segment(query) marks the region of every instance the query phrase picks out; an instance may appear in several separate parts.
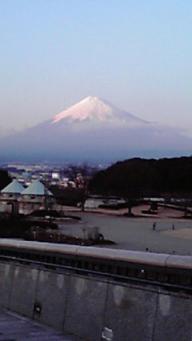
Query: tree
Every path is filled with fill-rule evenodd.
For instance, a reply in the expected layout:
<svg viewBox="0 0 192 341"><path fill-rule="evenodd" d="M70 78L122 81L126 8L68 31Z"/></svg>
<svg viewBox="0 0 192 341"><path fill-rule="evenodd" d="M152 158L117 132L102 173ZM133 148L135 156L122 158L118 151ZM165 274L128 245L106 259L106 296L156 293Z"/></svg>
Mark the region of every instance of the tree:
<svg viewBox="0 0 192 341"><path fill-rule="evenodd" d="M1 190L5 187L11 182L11 178L6 170L0 169L0 190Z"/></svg>

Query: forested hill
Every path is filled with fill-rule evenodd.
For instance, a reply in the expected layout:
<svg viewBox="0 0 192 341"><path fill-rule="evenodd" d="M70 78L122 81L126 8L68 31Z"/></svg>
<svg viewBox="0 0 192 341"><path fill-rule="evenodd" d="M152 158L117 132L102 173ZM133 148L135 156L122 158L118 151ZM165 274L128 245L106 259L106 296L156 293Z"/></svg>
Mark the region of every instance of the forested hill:
<svg viewBox="0 0 192 341"><path fill-rule="evenodd" d="M119 162L116 163L105 170L98 172L93 178L90 183L89 188L92 193L99 194L105 194L128 195L136 196L141 195L153 195L170 194L179 195L192 193L192 157L182 157L178 158L166 158L157 160L155 159L147 159L135 158Z"/></svg>

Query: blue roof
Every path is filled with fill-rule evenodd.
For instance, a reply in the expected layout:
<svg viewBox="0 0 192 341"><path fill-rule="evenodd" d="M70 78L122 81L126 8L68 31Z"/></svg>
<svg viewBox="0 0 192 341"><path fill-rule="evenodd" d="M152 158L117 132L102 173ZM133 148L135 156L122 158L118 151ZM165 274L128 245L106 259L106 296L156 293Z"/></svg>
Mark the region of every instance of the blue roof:
<svg viewBox="0 0 192 341"><path fill-rule="evenodd" d="M2 190L1 193L19 194L24 191L24 187L16 180L14 180Z"/></svg>
<svg viewBox="0 0 192 341"><path fill-rule="evenodd" d="M49 196L53 196L53 194L45 187L43 183L42 184L39 180L35 180L20 194L25 195L36 195L43 196L47 195Z"/></svg>

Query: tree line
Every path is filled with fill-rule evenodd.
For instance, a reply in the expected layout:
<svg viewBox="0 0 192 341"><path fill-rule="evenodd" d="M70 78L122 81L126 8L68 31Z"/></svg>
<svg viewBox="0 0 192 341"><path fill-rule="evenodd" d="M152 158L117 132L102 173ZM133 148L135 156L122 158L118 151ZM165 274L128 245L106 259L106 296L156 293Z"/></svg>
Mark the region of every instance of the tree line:
<svg viewBox="0 0 192 341"><path fill-rule="evenodd" d="M6 170L0 169L0 191L5 187L11 182L11 178Z"/></svg>
<svg viewBox="0 0 192 341"><path fill-rule="evenodd" d="M89 191L96 194L115 195L119 195L128 197L149 196L174 195L177 196L190 196L192 192L192 157L181 157L177 158L149 159L135 158L119 162L116 163L104 170L100 171L96 174L93 177L89 184Z"/></svg>

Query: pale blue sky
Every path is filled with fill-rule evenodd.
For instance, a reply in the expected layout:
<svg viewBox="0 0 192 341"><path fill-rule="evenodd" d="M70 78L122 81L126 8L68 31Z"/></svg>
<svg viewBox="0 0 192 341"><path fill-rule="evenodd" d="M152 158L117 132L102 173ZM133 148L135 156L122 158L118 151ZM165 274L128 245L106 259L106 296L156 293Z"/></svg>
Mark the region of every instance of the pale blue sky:
<svg viewBox="0 0 192 341"><path fill-rule="evenodd" d="M99 96L145 119L178 125L192 130L192 2L188 0L159 0L155 1L151 0L13 0L0 0L0 40L1 44L0 63L0 114L1 119L0 128L17 129L32 125L49 118L66 107L89 95Z"/></svg>

